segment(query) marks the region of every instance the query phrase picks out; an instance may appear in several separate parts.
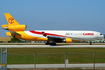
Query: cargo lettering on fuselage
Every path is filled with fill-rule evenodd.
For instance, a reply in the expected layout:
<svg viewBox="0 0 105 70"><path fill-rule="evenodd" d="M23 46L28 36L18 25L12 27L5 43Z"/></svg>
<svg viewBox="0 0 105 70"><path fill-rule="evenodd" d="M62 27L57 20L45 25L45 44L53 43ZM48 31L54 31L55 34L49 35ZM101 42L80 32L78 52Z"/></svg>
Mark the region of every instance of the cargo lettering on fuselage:
<svg viewBox="0 0 105 70"><path fill-rule="evenodd" d="M67 33L64 35L83 35L83 33Z"/></svg>
<svg viewBox="0 0 105 70"><path fill-rule="evenodd" d="M93 36L95 34L93 33L67 33L65 34L66 36L71 35L84 35L84 36L88 35Z"/></svg>
<svg viewBox="0 0 105 70"><path fill-rule="evenodd" d="M83 33L84 36L87 35L93 36L95 34L93 33Z"/></svg>

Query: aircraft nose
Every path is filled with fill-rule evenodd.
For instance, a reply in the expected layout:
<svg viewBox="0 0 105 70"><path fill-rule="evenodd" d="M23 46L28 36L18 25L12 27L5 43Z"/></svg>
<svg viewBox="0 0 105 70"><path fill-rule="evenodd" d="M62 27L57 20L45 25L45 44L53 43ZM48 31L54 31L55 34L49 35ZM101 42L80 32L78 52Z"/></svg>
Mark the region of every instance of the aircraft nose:
<svg viewBox="0 0 105 70"><path fill-rule="evenodd" d="M104 38L104 35L100 33L99 33L97 37L98 40L100 40Z"/></svg>
<svg viewBox="0 0 105 70"><path fill-rule="evenodd" d="M104 35L102 35L102 38L104 38Z"/></svg>
<svg viewBox="0 0 105 70"><path fill-rule="evenodd" d="M102 34L100 34L100 39L103 39L104 37L104 35Z"/></svg>

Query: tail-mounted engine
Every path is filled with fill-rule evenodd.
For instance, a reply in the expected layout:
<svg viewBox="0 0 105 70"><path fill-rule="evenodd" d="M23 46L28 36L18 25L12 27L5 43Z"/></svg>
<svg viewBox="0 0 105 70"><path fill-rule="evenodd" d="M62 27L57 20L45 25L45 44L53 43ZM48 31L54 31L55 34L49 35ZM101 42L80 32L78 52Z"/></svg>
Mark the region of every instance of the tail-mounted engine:
<svg viewBox="0 0 105 70"><path fill-rule="evenodd" d="M14 31L22 31L26 30L26 25L2 25L2 26L5 30Z"/></svg>

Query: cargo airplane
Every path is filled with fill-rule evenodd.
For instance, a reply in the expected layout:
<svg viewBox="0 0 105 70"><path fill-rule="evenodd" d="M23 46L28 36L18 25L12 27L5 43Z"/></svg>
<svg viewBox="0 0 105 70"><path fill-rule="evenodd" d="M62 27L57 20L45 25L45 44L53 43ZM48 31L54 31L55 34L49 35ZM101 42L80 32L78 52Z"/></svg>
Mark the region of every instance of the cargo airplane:
<svg viewBox="0 0 105 70"><path fill-rule="evenodd" d="M26 30L26 25L22 24L21 26L9 13L4 13L5 16L8 23L9 24L2 25L2 29L3 27L4 29L10 31L5 33L7 34L5 35L15 37L21 39L32 41L47 41L46 45L56 45L56 43L71 43L73 41L89 41L103 39L103 35L101 33L94 31L73 31L65 30L67 31L61 30L37 30L23 31Z"/></svg>

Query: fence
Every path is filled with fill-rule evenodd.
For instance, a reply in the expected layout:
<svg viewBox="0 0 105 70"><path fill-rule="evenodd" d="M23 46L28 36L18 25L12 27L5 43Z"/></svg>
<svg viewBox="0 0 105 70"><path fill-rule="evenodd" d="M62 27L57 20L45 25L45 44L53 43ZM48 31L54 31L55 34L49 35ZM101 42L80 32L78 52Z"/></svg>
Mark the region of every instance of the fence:
<svg viewBox="0 0 105 70"><path fill-rule="evenodd" d="M96 70L94 69L98 68L95 66L95 63L105 63L105 53L94 53L96 52L92 53L68 53L64 52L66 53L47 53L43 54L39 53L31 54L8 54L7 56L8 58L7 63L10 64L34 64L34 66L35 70L36 70L37 66L35 65L40 64L64 64L64 66L61 68L64 68L66 70L66 68L70 68L65 65L67 64L80 64L84 63L84 64L88 63L92 63L92 69ZM88 70L88 66L87 67L83 67L81 68L86 68ZM101 67L101 69L103 68L105 67ZM69 67L72 68L72 66ZM76 66L74 66L75 68L76 68ZM66 64L65 62L66 60ZM77 69L78 67L77 65Z"/></svg>
<svg viewBox="0 0 105 70"><path fill-rule="evenodd" d="M0 70L7 70L7 47L4 52L1 47L0 54Z"/></svg>

